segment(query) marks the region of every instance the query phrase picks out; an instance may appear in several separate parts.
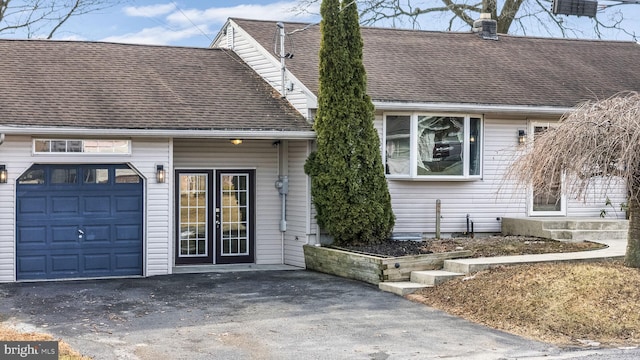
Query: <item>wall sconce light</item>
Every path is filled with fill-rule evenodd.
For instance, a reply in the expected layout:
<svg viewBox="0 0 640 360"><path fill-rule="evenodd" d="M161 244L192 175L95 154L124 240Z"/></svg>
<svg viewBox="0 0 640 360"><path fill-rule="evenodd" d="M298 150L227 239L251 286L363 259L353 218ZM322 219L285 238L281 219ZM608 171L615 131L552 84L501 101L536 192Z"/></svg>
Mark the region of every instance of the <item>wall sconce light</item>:
<svg viewBox="0 0 640 360"><path fill-rule="evenodd" d="M243 140L241 139L231 139L230 141L233 145L237 145L242 144Z"/></svg>
<svg viewBox="0 0 640 360"><path fill-rule="evenodd" d="M518 144L520 145L524 145L526 142L526 134L525 130L518 130Z"/></svg>
<svg viewBox="0 0 640 360"><path fill-rule="evenodd" d="M0 165L0 183L7 183L8 179L8 173L6 167L6 165Z"/></svg>
<svg viewBox="0 0 640 360"><path fill-rule="evenodd" d="M164 168L164 165L156 165L156 175L157 183L165 183L166 179L166 172Z"/></svg>
<svg viewBox="0 0 640 360"><path fill-rule="evenodd" d="M473 144L473 142L474 144L476 140L476 136L473 134L471 134L469 138L469 142Z"/></svg>

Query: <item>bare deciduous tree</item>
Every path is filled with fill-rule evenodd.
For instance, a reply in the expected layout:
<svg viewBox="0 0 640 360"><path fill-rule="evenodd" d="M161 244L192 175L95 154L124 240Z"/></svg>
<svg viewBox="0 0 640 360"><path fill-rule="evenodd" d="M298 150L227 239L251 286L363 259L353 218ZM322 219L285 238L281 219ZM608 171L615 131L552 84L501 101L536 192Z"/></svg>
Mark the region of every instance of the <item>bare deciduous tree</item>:
<svg viewBox="0 0 640 360"><path fill-rule="evenodd" d="M0 34L5 34L23 36L29 38L37 37L42 38L51 39L54 35L71 17L78 16L97 11L113 6L121 2L120 0L0 0Z"/></svg>
<svg viewBox="0 0 640 360"><path fill-rule="evenodd" d="M640 94L636 92L626 92L604 100L586 102L578 106L561 119L557 127L553 127L540 134L536 134L536 138L526 151L513 162L507 172L506 178L514 180L521 186L532 186L542 193L555 191L553 183L549 181L555 174L564 173L564 182L562 187L568 195L582 198L590 188L597 185L603 191L615 187L621 183L625 185L628 192L629 221L628 244L625 260L627 266L640 268Z"/></svg>
<svg viewBox="0 0 640 360"><path fill-rule="evenodd" d="M410 27L415 29L428 28L430 24L435 22L442 24L442 28L432 30L460 31L471 28L482 12L491 13L492 19L497 20L497 27L498 33L509 33L526 35L530 33L569 36L582 34L586 30L583 26L578 25L562 16L557 16L552 13L552 0L441 0L437 1L429 0L357 0L358 7L361 11L360 18L362 24L367 25L381 24L385 26L402 27ZM590 26L597 37L601 37L606 30L616 30L625 34L637 41L637 34L624 28L624 16L620 8L623 2L613 3L606 6L600 4L600 10L597 16L590 21ZM298 0L298 5L295 10L299 12L304 12L313 7L322 0Z"/></svg>

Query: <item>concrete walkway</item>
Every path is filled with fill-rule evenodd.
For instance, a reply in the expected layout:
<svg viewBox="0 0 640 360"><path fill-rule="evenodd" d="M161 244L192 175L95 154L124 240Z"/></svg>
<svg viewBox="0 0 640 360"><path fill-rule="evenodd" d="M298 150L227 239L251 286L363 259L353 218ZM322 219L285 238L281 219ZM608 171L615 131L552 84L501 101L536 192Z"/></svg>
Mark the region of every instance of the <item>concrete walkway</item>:
<svg viewBox="0 0 640 360"><path fill-rule="evenodd" d="M448 280L495 267L539 263L550 263L564 261L594 261L623 259L626 252L627 240L608 239L596 241L608 245L605 249L576 252L506 256L445 260L443 270L415 271L411 272L411 281L393 282L379 282L379 288L384 291L404 296L426 287L432 287Z"/></svg>
<svg viewBox="0 0 640 360"><path fill-rule="evenodd" d="M627 242L626 240L599 240L598 243L602 243L608 246L607 248L596 250L576 252L526 255L505 256L485 258L476 258L449 260L445 261L445 269L449 271L467 274L487 269L493 267L507 265L513 265L533 263L543 263L563 261L591 261L604 260L623 259L625 255Z"/></svg>

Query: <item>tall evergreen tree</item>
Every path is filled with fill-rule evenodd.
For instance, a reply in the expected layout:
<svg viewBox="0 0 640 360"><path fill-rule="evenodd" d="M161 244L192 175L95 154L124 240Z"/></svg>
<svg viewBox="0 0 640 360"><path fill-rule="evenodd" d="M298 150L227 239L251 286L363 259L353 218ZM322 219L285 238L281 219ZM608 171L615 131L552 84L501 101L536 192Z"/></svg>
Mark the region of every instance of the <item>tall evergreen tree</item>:
<svg viewBox="0 0 640 360"><path fill-rule="evenodd" d="M305 171L311 176L313 197L319 225L329 233L337 244L381 242L389 237L395 221L381 157L379 136L374 127L374 107L366 91L366 72L362 61L363 45L355 2L344 1L341 8L339 0L323 0L321 7L322 16L319 79L318 108L314 125L317 135L317 151L311 154L305 165Z"/></svg>

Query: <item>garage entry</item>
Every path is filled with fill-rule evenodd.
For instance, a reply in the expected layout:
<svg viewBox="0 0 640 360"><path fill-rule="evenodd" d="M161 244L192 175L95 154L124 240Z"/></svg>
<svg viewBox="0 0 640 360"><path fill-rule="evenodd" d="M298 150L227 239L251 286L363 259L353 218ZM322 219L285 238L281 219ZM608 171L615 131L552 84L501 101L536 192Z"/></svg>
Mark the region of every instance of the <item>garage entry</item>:
<svg viewBox="0 0 640 360"><path fill-rule="evenodd" d="M17 180L16 233L16 280L53 279L120 276L142 275L143 260L143 179L126 164L52 165L33 165Z"/></svg>

